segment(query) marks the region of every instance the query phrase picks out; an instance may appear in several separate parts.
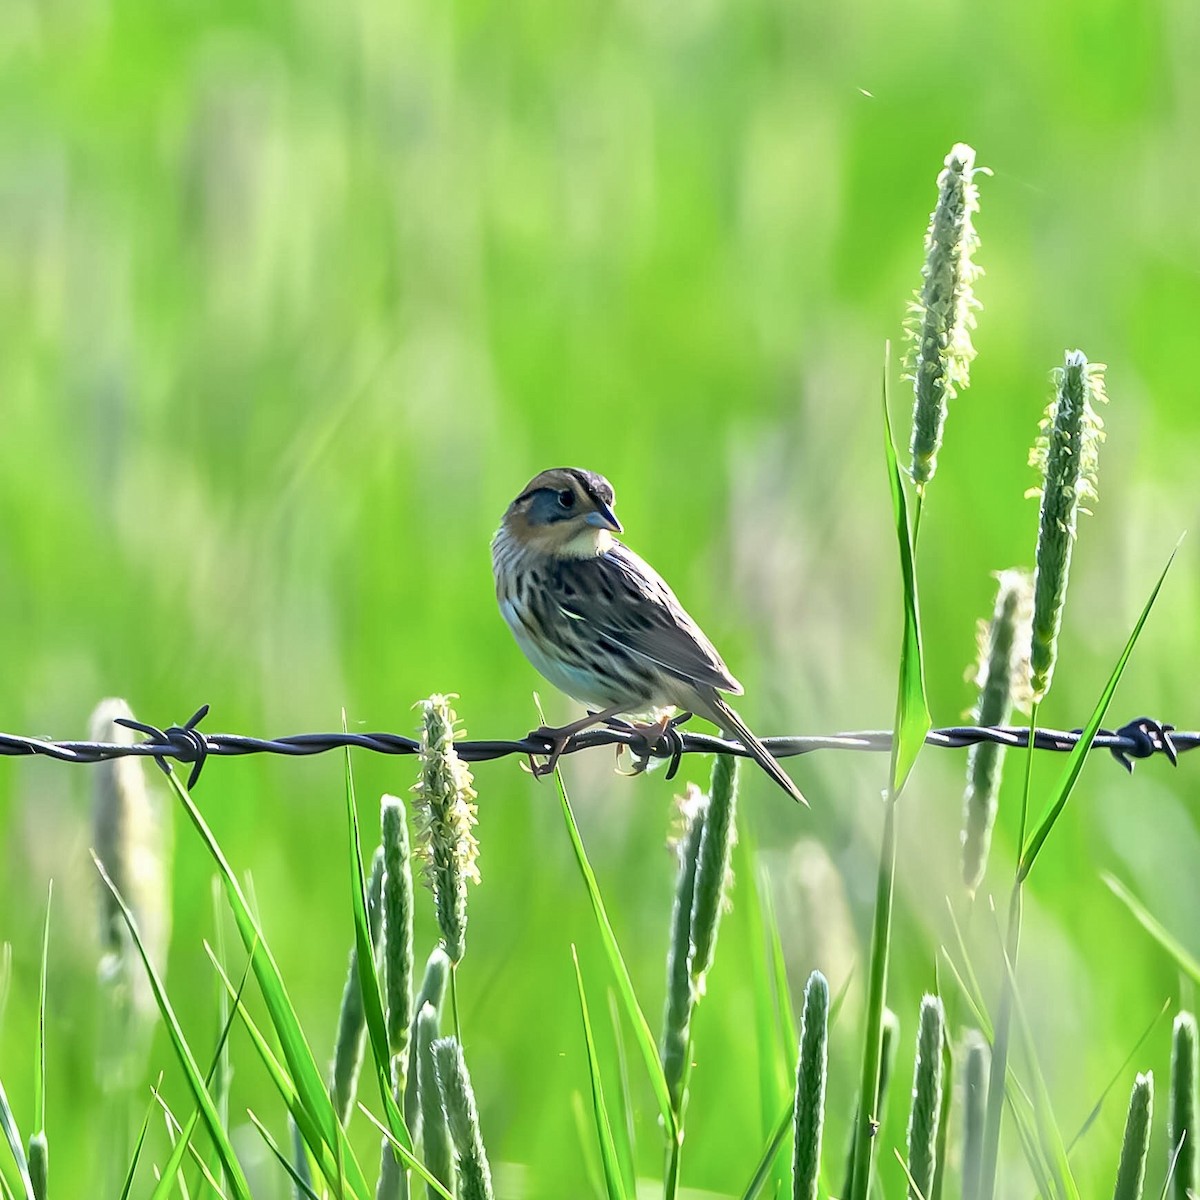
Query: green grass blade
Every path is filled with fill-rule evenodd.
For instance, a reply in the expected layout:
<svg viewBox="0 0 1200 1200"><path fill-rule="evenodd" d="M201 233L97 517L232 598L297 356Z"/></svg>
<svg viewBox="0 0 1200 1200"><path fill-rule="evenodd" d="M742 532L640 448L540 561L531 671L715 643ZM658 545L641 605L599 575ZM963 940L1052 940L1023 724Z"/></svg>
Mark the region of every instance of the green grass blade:
<svg viewBox="0 0 1200 1200"><path fill-rule="evenodd" d="M216 1148L233 1194L239 1200L251 1200L249 1186L219 1118L194 1056L179 1024L161 981L144 945L131 911L109 877L98 857L92 854L96 868L122 914L134 945L143 963L151 989L169 1035L177 1058L183 1070L208 1132Z"/></svg>
<svg viewBox="0 0 1200 1200"><path fill-rule="evenodd" d="M571 1114L580 1154L580 1163L588 1194L599 1199L603 1198L605 1189L602 1174L602 1170L591 1134L592 1126L585 1108L583 1097L578 1089L573 1089L570 1094Z"/></svg>
<svg viewBox="0 0 1200 1200"><path fill-rule="evenodd" d="M886 460L894 523L900 554L903 585L904 618L896 715L896 727L892 750L890 778L893 797L901 792L932 725L926 694L915 563L915 530L911 532L901 471L896 456L888 407L888 370L885 364L882 408L884 423Z"/></svg>
<svg viewBox="0 0 1200 1200"><path fill-rule="evenodd" d="M175 1140L171 1153L161 1169L158 1181L149 1200L166 1200L174 1187L188 1153L192 1136L201 1116L200 1110L196 1109ZM161 1099L156 1092L156 1097L161 1105Z"/></svg>
<svg viewBox="0 0 1200 1200"><path fill-rule="evenodd" d="M345 754L345 786L351 866L351 897L358 970L369 1040L382 1092L392 1102L390 1111L385 1100L385 1112L391 1125L394 1110L399 1122L392 1132L410 1152L412 1143L406 1124L392 1098L388 1071L390 1063L390 1050L386 1020L376 964L375 942L371 929L367 901L368 877L363 860L350 754L348 749Z"/></svg>
<svg viewBox="0 0 1200 1200"><path fill-rule="evenodd" d="M743 817L733 848L734 871L742 897L729 916L741 924L750 955L755 1016L755 1042L757 1051L761 1136L768 1139L772 1133L775 1115L788 1098L795 1072L798 1043L778 929L765 875L756 865L756 852L753 839L746 831ZM775 1160L775 1184L781 1193L789 1187L790 1164L782 1153Z"/></svg>
<svg viewBox="0 0 1200 1200"><path fill-rule="evenodd" d="M283 1152L267 1129L253 1112L248 1112L248 1117L275 1158L282 1166L290 1178L295 1189L298 1193L303 1194L310 1200L320 1200L319 1196L302 1177L291 1161L288 1155Z"/></svg>
<svg viewBox="0 0 1200 1200"><path fill-rule="evenodd" d="M1103 1089L1095 1104L1066 1148L1068 1156L1088 1132L1100 1114L1105 1101L1112 1090L1126 1075L1127 1070L1155 1028L1169 1010L1171 1003L1169 998L1164 1003L1160 1010L1147 1025L1123 1062Z"/></svg>
<svg viewBox="0 0 1200 1200"><path fill-rule="evenodd" d="M1006 1071L1004 1096L1021 1140L1028 1166L1038 1183L1040 1194L1044 1196L1059 1194L1054 1184L1052 1168L1047 1161L1034 1126L1035 1104L1011 1071ZM982 996L973 966L956 919L951 910L951 917L963 962L961 969L955 962L947 948L942 948L943 957L958 985L962 995L986 1041L990 1043L993 1037L993 1023ZM979 1180L983 1165L977 1162L974 1167L977 1194L983 1194ZM982 1146L977 1151L982 1158Z"/></svg>
<svg viewBox="0 0 1200 1200"><path fill-rule="evenodd" d="M947 898L947 909L959 954L962 959L961 971L946 947L942 946L943 957L955 976L964 998L972 1009L978 1026L989 1043L993 1037L992 1023L983 999L983 992L968 951L962 929L950 900Z"/></svg>
<svg viewBox="0 0 1200 1200"><path fill-rule="evenodd" d="M914 1177L898 1147L893 1147L893 1153L905 1177L909 1200L927 1200L927 1197Z"/></svg>
<svg viewBox="0 0 1200 1200"><path fill-rule="evenodd" d="M990 1042L991 1036L990 1025L987 1025L986 1011L981 1003L969 990L970 984L949 954L948 950L943 946L941 950L948 968L969 1008L971 1013L985 1038Z"/></svg>
<svg viewBox="0 0 1200 1200"><path fill-rule="evenodd" d="M1173 562L1178 546L1169 558L1136 623L1091 715L1069 757L1062 775L1052 792L1046 810L1022 852L1017 874L1018 882L1024 881L1067 802L1082 770L1093 741L1099 729L1117 686Z"/></svg>
<svg viewBox="0 0 1200 1200"><path fill-rule="evenodd" d="M855 967L851 966L841 986L832 1001L830 1006L829 1023L831 1030L836 1026L855 976ZM777 938L778 954L778 965L780 970L784 971L784 962L782 954L782 947ZM786 991L786 973L784 972L782 978ZM787 1013L791 1013L790 998L787 1007ZM790 1025L794 1031L794 1019Z"/></svg>
<svg viewBox="0 0 1200 1200"><path fill-rule="evenodd" d="M593 1117L600 1149L606 1193L610 1200L624 1200L626 1194L621 1163L618 1157L604 1094L603 1084L577 951L573 943L571 949L584 1034L593 1108Z"/></svg>
<svg viewBox="0 0 1200 1200"><path fill-rule="evenodd" d="M212 1089L218 1112L224 1125L228 1126L229 1089L233 1078L227 1036L222 1041L214 1075ZM222 917L220 885L214 876L211 881L211 895L216 959L223 965L228 961ZM218 1021L223 1029L230 1028L232 1015L229 1005L229 997L223 986L216 989Z"/></svg>
<svg viewBox="0 0 1200 1200"><path fill-rule="evenodd" d="M205 941L204 947L225 989L227 997L234 1001L231 1011L239 1016L255 1047L273 1085L289 1110L299 1109L307 1121L311 1116L301 1105L299 1094L285 1068L275 1056L266 1039L246 1008L234 999L239 994L226 974L212 947ZM320 1138L315 1126L310 1125L309 1130L315 1140ZM321 1147L328 1149L322 1140Z"/></svg>
<svg viewBox="0 0 1200 1200"><path fill-rule="evenodd" d="M228 1042L234 1019L224 988L218 991L218 1008L221 1015L221 1024L217 1043L209 1069L205 1077L205 1084L213 1097L214 1105L223 1128L228 1129L228 1095L226 1091L224 1108L218 1090L223 1084L227 1088L231 1075ZM247 960L236 994L236 1000L239 1005L251 975L251 964ZM213 1171L208 1162L196 1155L200 1163L201 1172L207 1177L212 1177ZM214 890L214 903L219 900ZM220 1170L219 1156L216 1169Z"/></svg>
<svg viewBox="0 0 1200 1200"><path fill-rule="evenodd" d="M223 1031L210 1085L216 1110L224 1128L229 1129L229 1097L233 1074L228 1043L228 1031L232 1026L233 1018L228 995L224 987L218 983L216 990L217 1019ZM215 951L218 959L224 966L228 961L224 932L222 893L218 879L214 875L210 880L210 899L212 911ZM246 973L251 970L247 962Z"/></svg>
<svg viewBox="0 0 1200 1200"><path fill-rule="evenodd" d="M755 1044L757 1049L762 1131L764 1137L771 1133L771 1122L790 1090L789 1076L794 1077L797 1042L786 1045L784 1030L795 1032L785 973L782 969L782 952L766 882L756 867L756 854L753 839L746 830L744 817L739 816L739 825L733 848L733 867L741 898L729 917L740 924L749 950L755 1019Z"/></svg>
<svg viewBox="0 0 1200 1200"><path fill-rule="evenodd" d="M274 1055L265 1037L245 1007L236 1002L233 1011L239 1015L246 1030L272 1083L291 1115L301 1137L313 1155L324 1178L341 1193L344 1189L344 1148L339 1145L337 1154L328 1147L314 1123L312 1115L302 1104L299 1094L285 1068ZM233 987L207 943L206 949L230 997L235 994ZM363 1193L352 1193L357 1197Z"/></svg>
<svg viewBox="0 0 1200 1200"><path fill-rule="evenodd" d="M341 1194L345 1188L345 1166L349 1148L342 1130L338 1146L332 1149L326 1144L311 1112L305 1107L292 1079L271 1049L266 1038L240 1000L239 995L226 975L211 946L205 943L206 951L233 1004L233 1010L240 1018L274 1087L294 1120L298 1130L326 1181ZM351 1195L365 1199L368 1192L351 1189Z"/></svg>
<svg viewBox="0 0 1200 1200"><path fill-rule="evenodd" d="M1168 1166L1162 1189L1160 1193L1160 1200L1168 1200L1170 1191L1174 1181L1178 1162L1179 1155L1182 1149L1182 1143L1174 1147Z"/></svg>
<svg viewBox="0 0 1200 1200"><path fill-rule="evenodd" d="M431 1191L447 1200L455 1200L454 1194L432 1175L424 1164L410 1155L408 1159L404 1158L406 1152L387 1125L359 1103L358 1108L396 1152L406 1163L409 1168L417 1172L428 1185Z"/></svg>
<svg viewBox="0 0 1200 1200"><path fill-rule="evenodd" d="M560 772L556 770L555 775L564 820L575 856L586 887L607 960L612 971L618 994L644 1061L669 1140L674 1143L678 1137L678 1130L669 1090L659 1057L658 1048L636 997L628 970L621 954L593 871L587 856Z"/></svg>
<svg viewBox="0 0 1200 1200"><path fill-rule="evenodd" d="M1014 1016L1032 1081L1033 1113L1039 1141L1051 1171L1055 1186L1055 1193L1069 1200L1079 1200L1079 1192L1071 1171L1065 1144L1054 1120L1048 1089L1041 1071L1032 1034L1016 984L1011 961L1005 953L1004 964L1012 996Z"/></svg>
<svg viewBox="0 0 1200 1200"><path fill-rule="evenodd" d="M45 1130L46 1022L47 971L53 880L48 883L46 912L44 920L38 996L38 1032L34 1078L34 1131L29 1140L27 1156L28 1169L37 1200L46 1200L48 1193L48 1147Z"/></svg>
<svg viewBox="0 0 1200 1200"><path fill-rule="evenodd" d="M47 902L44 921L39 986L38 1013L38 1035L34 1085L34 1135L45 1132L45 1021L47 986L47 969L49 945L51 908L54 882L50 880L47 891Z"/></svg>
<svg viewBox="0 0 1200 1200"><path fill-rule="evenodd" d="M1172 959L1179 970L1196 984L1200 984L1200 961L1190 954L1183 946L1116 877L1106 872L1101 872L1101 879L1149 934Z"/></svg>
<svg viewBox="0 0 1200 1200"><path fill-rule="evenodd" d="M119 1200L127 1200L131 1192L133 1181L143 1148L151 1116L156 1106L156 1101L152 1099L148 1106L135 1142L131 1159L126 1174ZM160 1086L162 1078L161 1073L154 1090Z"/></svg>
<svg viewBox="0 0 1200 1200"><path fill-rule="evenodd" d="M775 1162L782 1152L785 1140L792 1126L795 1111L794 1096L789 1096L775 1123L774 1128L761 1154L754 1173L742 1194L741 1200L756 1200L765 1185L772 1177Z"/></svg>
<svg viewBox="0 0 1200 1200"><path fill-rule="evenodd" d="M224 1197L225 1193L203 1158L192 1143L190 1133L183 1138L184 1131L166 1103L160 1092L156 1090L153 1097L163 1111L168 1134L172 1138L180 1137L186 1149L196 1163L200 1174L208 1190L202 1194ZM185 1180L180 1176L179 1185L182 1200L188 1200L189 1194ZM194 1120L190 1125L190 1129L194 1129Z"/></svg>
<svg viewBox="0 0 1200 1200"><path fill-rule="evenodd" d="M799 1044L798 1028L792 1003L782 942L773 904L764 879L759 891L763 901L763 917L769 941L773 996L777 1011L781 1041L784 1053L785 1080L794 1075L796 1055ZM832 1027L853 975L851 971L830 1008L829 1021Z"/></svg>
<svg viewBox="0 0 1200 1200"><path fill-rule="evenodd" d="M341 1139L341 1131L320 1069L305 1038L278 967L243 891L213 834L186 790L172 771L166 776L189 820L214 860L237 928L253 967L255 975L289 1072L289 1077L314 1139L322 1141L334 1154L343 1153L347 1184L355 1196L365 1197L370 1194L359 1164Z"/></svg>
<svg viewBox="0 0 1200 1200"><path fill-rule="evenodd" d="M622 1170L624 1185L627 1192L636 1194L636 1132L627 1058L619 1002L613 990L609 987L607 995L610 1022L613 1032L618 1080L617 1099L614 1124L614 1139Z"/></svg>
<svg viewBox="0 0 1200 1200"><path fill-rule="evenodd" d="M1061 1194L1056 1184L1051 1166L1045 1156L1043 1147L1035 1128L1036 1120L1033 1103L1023 1091L1011 1087L1011 1083L1006 1083L1006 1098L1030 1172L1034 1176L1039 1197L1054 1197Z"/></svg>
<svg viewBox="0 0 1200 1200"><path fill-rule="evenodd" d="M0 1030L2 1030L12 976L12 948L9 942L0 942Z"/></svg>
<svg viewBox="0 0 1200 1200"><path fill-rule="evenodd" d="M27 1162L22 1138L2 1083L0 1083L0 1127L3 1131L18 1172L20 1182L24 1191L25 1200L36 1200Z"/></svg>

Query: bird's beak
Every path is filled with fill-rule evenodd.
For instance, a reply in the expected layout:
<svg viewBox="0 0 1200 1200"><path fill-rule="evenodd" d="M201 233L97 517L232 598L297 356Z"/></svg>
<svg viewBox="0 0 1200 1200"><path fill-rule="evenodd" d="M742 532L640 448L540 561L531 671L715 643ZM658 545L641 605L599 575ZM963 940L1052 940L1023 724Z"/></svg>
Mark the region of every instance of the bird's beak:
<svg viewBox="0 0 1200 1200"><path fill-rule="evenodd" d="M597 510L587 515L585 519L586 523L597 528L610 530L617 533L623 532L623 528L613 512L610 506L601 503Z"/></svg>

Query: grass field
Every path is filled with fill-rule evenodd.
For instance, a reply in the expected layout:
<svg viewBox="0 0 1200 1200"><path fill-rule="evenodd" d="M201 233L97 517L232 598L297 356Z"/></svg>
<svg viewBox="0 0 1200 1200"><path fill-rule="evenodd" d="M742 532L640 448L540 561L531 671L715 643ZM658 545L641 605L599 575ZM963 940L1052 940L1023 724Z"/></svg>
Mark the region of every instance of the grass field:
<svg viewBox="0 0 1200 1200"><path fill-rule="evenodd" d="M991 611L997 569L1032 565L1038 517L1028 453L1065 349L1109 365L1098 505L1079 533L1055 685L1038 719L1058 729L1083 726L1172 548L1200 511L1194 341L1200 292L1198 18L1185 3L807 6L764 0L548 4L363 0L351 5L11 0L0 24L0 731L81 738L101 697L124 696L141 719L166 726L211 703L205 729L268 735L340 728L415 733L418 699L448 691L471 737L518 737L538 724L534 689L555 721L575 713L522 659L495 609L487 544L505 506L536 470L565 462L612 479L628 541L669 579L747 687L741 713L760 734L891 727L903 601L878 412L885 339L893 340L893 423L906 446L911 396L895 364L943 156L964 139L993 174L981 178L979 320L970 389L952 403L940 465L924 505L918 564L929 700L935 724L957 724L974 701L975 622ZM1191 986L1113 897L1101 874L1116 875L1192 953L1200 953L1199 762L1145 762L1132 777L1094 755L1026 888L1019 985L1054 1114L1068 1141L1166 1000L1168 1008L1070 1159L1082 1196L1110 1194L1134 1069L1161 1081L1146 1189L1156 1195L1168 1168L1164 1099L1172 1011L1196 1006ZM741 771L742 866L697 1021L682 1182L692 1198L742 1195L770 1124L754 1042L756 945L746 873L771 895L796 1004L811 969L845 995L830 1034L827 1185L837 1196L859 1071L887 756L828 752L790 764L813 808L801 812L751 769ZM589 1091L571 948L576 945L605 1062L614 1061L605 961L551 781L535 782L511 758L477 767L481 885L470 890L469 948L456 982L466 1053L501 1197L591 1196L573 1098ZM39 968L47 884L54 878L46 1016L46 1105L53 1196L85 1195L133 1155L107 1123L89 766L0 758L0 942L12 946L7 998L0 1013L0 1079L25 1133L33 1127ZM210 761L194 796L257 910L319 1064L328 1062L352 937L342 759L332 756ZM902 1022L894 1086L876 1155L885 1196L898 1196L919 999L940 981L954 1035L968 1019L937 953L968 910L958 868L964 753L928 751L901 799L889 1004ZM708 761L629 779L601 751L566 759L563 776L635 989L658 1034L675 865L664 846L684 779L708 785ZM1185 541L1112 704L1112 724L1146 713L1195 730L1200 574L1194 537ZM166 983L187 1036L211 1054L218 1028L210 860L189 826L176 822ZM284 1110L236 1026L230 1126L258 1197L285 1196L287 1181L243 1115L249 1107L285 1142ZM1021 766L1010 758L991 863L968 923L989 998L1001 983L995 951L1013 877ZM381 793L409 794L412 761L356 755L353 768L369 853ZM177 1113L191 1112L177 1061L160 1029L136 1081L139 1120L158 1072ZM653 1096L630 1058L645 1195L663 1172ZM999 1196L1032 1193L1012 1128L1005 1130ZM133 1195L148 1195L169 1146L156 1120ZM428 893L417 890L415 939L422 960L438 937ZM1063 764L1040 755L1033 777L1034 814ZM373 1167L379 1134L356 1116L350 1141Z"/></svg>

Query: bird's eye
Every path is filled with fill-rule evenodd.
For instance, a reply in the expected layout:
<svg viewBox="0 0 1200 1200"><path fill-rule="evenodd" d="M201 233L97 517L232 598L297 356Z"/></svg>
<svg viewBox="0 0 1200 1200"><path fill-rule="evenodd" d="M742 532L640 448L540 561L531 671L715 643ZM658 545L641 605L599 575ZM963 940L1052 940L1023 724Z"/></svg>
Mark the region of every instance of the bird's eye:
<svg viewBox="0 0 1200 1200"><path fill-rule="evenodd" d="M564 509L570 509L574 507L576 500L575 493L569 489L564 489L558 493L558 504Z"/></svg>

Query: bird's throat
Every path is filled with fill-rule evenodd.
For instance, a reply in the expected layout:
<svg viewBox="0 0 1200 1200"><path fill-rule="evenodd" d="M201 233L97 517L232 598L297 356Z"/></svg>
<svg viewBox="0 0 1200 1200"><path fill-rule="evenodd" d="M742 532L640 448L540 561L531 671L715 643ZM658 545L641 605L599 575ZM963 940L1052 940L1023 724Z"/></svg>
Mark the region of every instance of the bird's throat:
<svg viewBox="0 0 1200 1200"><path fill-rule="evenodd" d="M598 557L611 549L614 543L614 538L608 530L586 527L562 545L557 552L562 556L579 559L584 559Z"/></svg>

